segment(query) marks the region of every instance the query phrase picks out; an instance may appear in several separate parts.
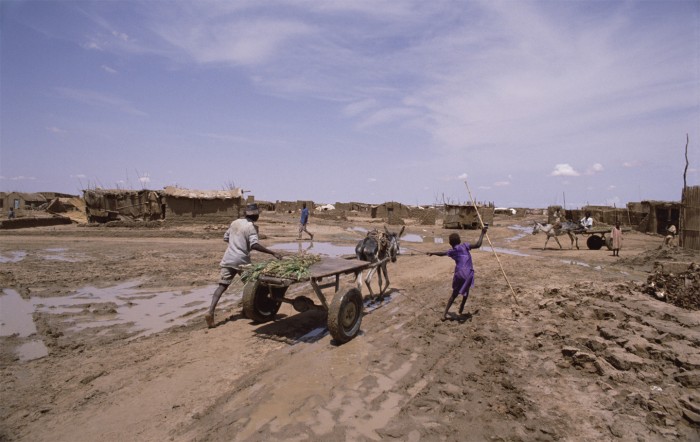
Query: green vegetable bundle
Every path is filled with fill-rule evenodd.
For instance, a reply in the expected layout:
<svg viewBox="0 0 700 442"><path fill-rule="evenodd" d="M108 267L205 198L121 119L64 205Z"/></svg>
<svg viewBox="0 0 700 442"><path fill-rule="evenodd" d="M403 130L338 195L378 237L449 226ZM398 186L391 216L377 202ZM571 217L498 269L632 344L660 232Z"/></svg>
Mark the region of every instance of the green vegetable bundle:
<svg viewBox="0 0 700 442"><path fill-rule="evenodd" d="M241 279L244 283L253 280L257 279L262 275L274 277L301 280L306 279L310 277L309 267L320 260L320 256L308 254L302 254L298 255L286 257L281 260L273 260L250 265L245 268L241 275Z"/></svg>

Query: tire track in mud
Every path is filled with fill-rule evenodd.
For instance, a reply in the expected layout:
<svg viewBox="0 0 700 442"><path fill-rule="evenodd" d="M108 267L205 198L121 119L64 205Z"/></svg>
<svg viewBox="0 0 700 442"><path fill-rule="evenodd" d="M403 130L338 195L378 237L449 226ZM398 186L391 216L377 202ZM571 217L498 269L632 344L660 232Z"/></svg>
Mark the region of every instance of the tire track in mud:
<svg viewBox="0 0 700 442"><path fill-rule="evenodd" d="M207 427L206 438L216 440L235 433L238 440L268 440L278 438L345 438L365 440L378 440L383 437L419 437L433 434L432 426L446 426L445 417L459 411L459 405L474 388L461 382L449 381L457 377L473 382L479 379L481 371L473 354L483 347L485 334L478 334L471 342L467 336L475 330L469 323L441 322L435 313L443 309L445 287L424 286L415 285L409 290L399 289L396 305L390 304L374 312L363 320L363 335L340 347L333 347L324 342L284 350L262 365L265 375L254 373L242 380L244 388L238 388L218 401L219 409L211 411L203 422L184 430L190 436ZM523 402L514 386L503 381L503 370L499 368L497 381L504 396L516 396L516 400L508 400L505 412L521 415L519 402ZM297 365L312 364L306 369L311 378L289 380L285 372L297 373ZM480 389L492 394L494 381L487 379L477 384ZM503 357L495 354L485 365L490 366L505 365ZM412 417L414 409L424 416L443 416L433 421L427 417L415 423ZM494 403L474 399L474 403L485 410L495 407ZM393 424L402 421L400 435ZM486 304L481 309L489 309L492 305ZM502 315L504 311L496 310L495 314ZM487 397L480 391L477 397Z"/></svg>

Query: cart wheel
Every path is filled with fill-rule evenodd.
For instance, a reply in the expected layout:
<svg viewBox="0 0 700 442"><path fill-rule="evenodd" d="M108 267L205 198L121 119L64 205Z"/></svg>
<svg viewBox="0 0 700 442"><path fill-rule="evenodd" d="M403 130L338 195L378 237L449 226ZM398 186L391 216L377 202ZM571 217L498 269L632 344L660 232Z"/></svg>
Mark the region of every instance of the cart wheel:
<svg viewBox="0 0 700 442"><path fill-rule="evenodd" d="M339 343L346 343L356 336L359 331L362 317L363 305L362 295L359 289L352 287L343 292L338 292L334 297L328 313L328 326L331 336Z"/></svg>
<svg viewBox="0 0 700 442"><path fill-rule="evenodd" d="M612 241L612 237L606 237L604 238L605 242L605 246L606 246L608 250L612 250L613 249L612 245L613 239Z"/></svg>
<svg viewBox="0 0 700 442"><path fill-rule="evenodd" d="M588 248L592 250L597 250L601 249L604 244L604 239L596 235L592 235L587 239L586 243Z"/></svg>
<svg viewBox="0 0 700 442"><path fill-rule="evenodd" d="M258 279L247 283L244 287L242 300L244 316L256 322L266 322L272 320L278 311L281 305L281 301L286 291L287 287L270 287L259 283Z"/></svg>

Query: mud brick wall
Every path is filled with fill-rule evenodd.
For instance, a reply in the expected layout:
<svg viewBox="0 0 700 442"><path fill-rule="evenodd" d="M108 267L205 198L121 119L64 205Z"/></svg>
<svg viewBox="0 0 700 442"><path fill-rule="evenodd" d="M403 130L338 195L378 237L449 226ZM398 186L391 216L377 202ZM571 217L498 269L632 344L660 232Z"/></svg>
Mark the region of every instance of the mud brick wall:
<svg viewBox="0 0 700 442"><path fill-rule="evenodd" d="M0 221L0 229L15 229L48 226L72 224L72 219L65 217L38 218L32 217L26 218L18 218L10 220L6 220Z"/></svg>

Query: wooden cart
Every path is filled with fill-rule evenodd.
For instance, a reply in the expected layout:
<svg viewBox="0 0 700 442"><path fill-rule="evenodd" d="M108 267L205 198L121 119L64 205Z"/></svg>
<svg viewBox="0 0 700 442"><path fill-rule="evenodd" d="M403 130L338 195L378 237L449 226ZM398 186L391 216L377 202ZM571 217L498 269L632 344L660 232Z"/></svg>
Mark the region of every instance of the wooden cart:
<svg viewBox="0 0 700 442"><path fill-rule="evenodd" d="M363 300L361 289L362 271L376 265L355 259L329 258L322 258L322 260L310 266L308 279L298 280L261 275L258 279L249 281L244 287L242 302L244 316L257 322L266 322L274 319L282 303L290 303L298 313L317 308L326 311L328 315L327 323L331 336L339 343L346 343L356 336L360 329L363 311ZM291 285L308 281L322 305L317 305L307 296L285 297L287 290ZM341 284L341 275L355 274L354 284ZM329 305L322 289L334 287L334 294Z"/></svg>
<svg viewBox="0 0 700 442"><path fill-rule="evenodd" d="M608 250L612 250L612 237L608 236L606 238L606 234L610 234L611 230L610 228L594 228L587 230L574 232L577 234L589 235L586 241L587 247L592 250L599 250L605 245ZM624 227L621 229L623 233L632 230L628 227Z"/></svg>

